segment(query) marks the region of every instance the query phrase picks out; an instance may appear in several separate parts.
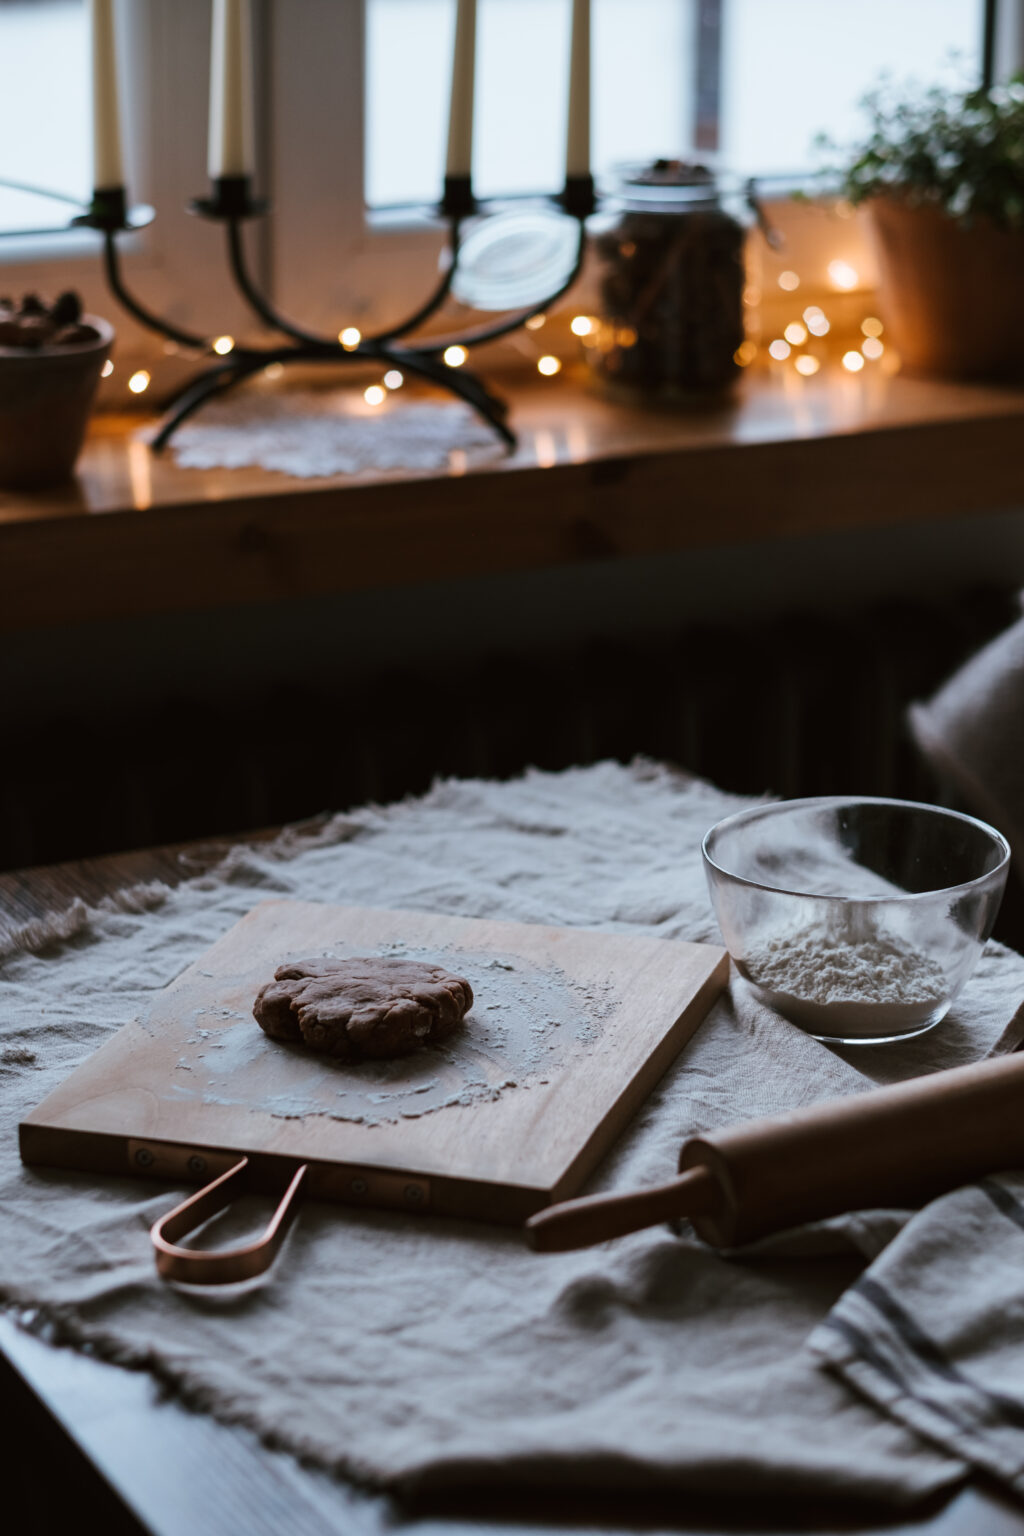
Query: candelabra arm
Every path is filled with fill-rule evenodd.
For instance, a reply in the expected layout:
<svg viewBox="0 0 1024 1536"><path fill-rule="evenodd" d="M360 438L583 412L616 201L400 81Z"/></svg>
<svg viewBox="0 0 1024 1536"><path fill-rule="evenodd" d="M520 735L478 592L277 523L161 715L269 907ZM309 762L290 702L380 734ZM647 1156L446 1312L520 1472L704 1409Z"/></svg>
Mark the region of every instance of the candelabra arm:
<svg viewBox="0 0 1024 1536"><path fill-rule="evenodd" d="M418 328L437 311L448 297L457 266L460 246L461 217L453 216L450 221L449 248L449 258L448 265L434 291L419 309L402 321L367 338L369 342L380 344L404 337Z"/></svg>
<svg viewBox="0 0 1024 1536"><path fill-rule="evenodd" d="M465 369L454 370L436 361L433 357L402 347L380 347L376 355L383 360L438 385L443 389L458 396L490 425L510 449L515 449L518 440L507 423L508 408L506 402L489 392L475 374Z"/></svg>
<svg viewBox="0 0 1024 1536"><path fill-rule="evenodd" d="M514 315L492 325L483 326L460 334L442 337L432 337L427 340L410 345L410 350L420 353L438 354L452 344L467 348L498 339L520 328L528 320L544 312L574 285L582 269L585 250L586 231L584 218L579 218L577 249L572 268L563 283L542 301L530 307L518 310Z"/></svg>
<svg viewBox="0 0 1024 1536"><path fill-rule="evenodd" d="M179 426L210 399L230 389L274 362L337 362L324 347L297 347L289 345L260 351L246 350L233 353L230 358L209 368L178 397L150 445L154 452L164 449ZM478 378L467 370L454 371L430 357L416 356L399 347L376 346L372 355L381 361L437 384L460 398L482 417L511 449L516 446L516 437L506 423L507 409L505 402L489 393Z"/></svg>
<svg viewBox="0 0 1024 1536"><path fill-rule="evenodd" d="M235 283L252 310L265 324L304 346L335 354L345 352L337 340L315 334L295 324L278 312L256 287L246 262L242 234L242 218L229 216L226 221L229 262Z"/></svg>
<svg viewBox="0 0 1024 1536"><path fill-rule="evenodd" d="M280 313L260 291L254 282L245 257L241 219L228 219L227 224L229 256L232 273L237 286L253 311L265 324L305 346L319 347L335 353L341 351L350 356L350 349L340 347L336 340L315 334L296 324ZM394 325L363 339L367 345L385 344L416 329L441 307L448 295L453 279L458 256L460 219L454 217L451 222L451 255L447 268L429 298L413 313Z"/></svg>
<svg viewBox="0 0 1024 1536"><path fill-rule="evenodd" d="M453 379L451 370L445 365L437 363L431 358L432 367L423 376L432 379L444 388L452 389L490 420L496 415L502 419L507 418L508 408L507 402L490 392L478 375L464 368L457 371ZM513 441L510 434L507 441ZM417 362L426 361L421 358Z"/></svg>
<svg viewBox="0 0 1024 1536"><path fill-rule="evenodd" d="M208 369L175 399L173 406L150 445L154 452L161 451L181 424L211 398L230 389L264 368L270 362L294 359L301 354L291 350L278 349L274 351L235 354L230 361ZM322 360L322 352L317 352L314 360Z"/></svg>
<svg viewBox="0 0 1024 1536"><path fill-rule="evenodd" d="M147 328L183 346L208 351L209 343L207 338L185 330L165 320L147 308L130 293L124 283L116 241L117 230L106 230L104 237L104 266L107 283L119 303L137 320Z"/></svg>

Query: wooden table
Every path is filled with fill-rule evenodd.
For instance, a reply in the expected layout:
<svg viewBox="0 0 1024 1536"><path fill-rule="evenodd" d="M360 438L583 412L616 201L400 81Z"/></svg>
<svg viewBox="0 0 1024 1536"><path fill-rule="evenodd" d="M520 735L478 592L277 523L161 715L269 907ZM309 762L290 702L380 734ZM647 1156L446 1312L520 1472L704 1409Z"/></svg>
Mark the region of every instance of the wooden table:
<svg viewBox="0 0 1024 1536"><path fill-rule="evenodd" d="M556 1536L563 1531L670 1530L696 1535L872 1532L879 1536L916 1532L923 1536L1024 1536L1024 1509L997 1490L972 1486L915 1519L871 1518L826 1504L743 1503L683 1496L611 1499L604 1495L589 1508L577 1498L534 1497L518 1503L502 1495L499 1509L485 1499L414 1511L395 1510L383 1500L368 1498L325 1474L304 1469L290 1456L269 1450L248 1433L187 1410L146 1373L125 1371L80 1353L55 1348L18 1328L10 1316L0 1314L0 1422L5 1425L5 1470L0 1506L15 1528L49 1533L84 1524L109 1536L142 1530L152 1536L379 1536L397 1527L414 1536L459 1536L486 1531L504 1536ZM63 910L76 898L92 902L131 881L160 880L173 884L216 863L222 844L153 850L0 876L0 938L31 921ZM16 1522L20 1494L31 1525Z"/></svg>

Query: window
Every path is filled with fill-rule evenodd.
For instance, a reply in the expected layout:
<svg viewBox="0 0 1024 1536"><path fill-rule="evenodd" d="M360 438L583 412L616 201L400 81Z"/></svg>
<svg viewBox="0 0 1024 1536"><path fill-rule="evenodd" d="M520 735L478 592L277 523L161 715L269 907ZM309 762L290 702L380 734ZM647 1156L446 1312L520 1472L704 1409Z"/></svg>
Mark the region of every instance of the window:
<svg viewBox="0 0 1024 1536"><path fill-rule="evenodd" d="M593 0L593 146L595 167L602 175L629 161L717 152L723 164L745 173L801 173L814 165L812 141L820 130L845 140L859 131L859 100L886 69L897 78L979 80L984 12L982 0L647 0ZM479 0L474 182L482 196L557 190L562 173L570 7L567 0ZM370 208L436 200L443 161L454 0L368 0L366 201Z"/></svg>
<svg viewBox="0 0 1024 1536"><path fill-rule="evenodd" d="M564 0L480 0L478 26L474 182L483 197L560 189L564 172L570 8ZM437 197L447 126L447 84L450 73L454 8L449 0L369 0L367 42L367 134L366 201L371 208L399 203L428 202ZM676 152L689 137L694 105L691 47L696 15L694 0L593 0L594 160L599 167Z"/></svg>
<svg viewBox="0 0 1024 1536"><path fill-rule="evenodd" d="M985 0L699 0L593 0L593 144L595 169L605 175L620 163L662 155L709 154L745 173L804 173L813 166L812 141L821 129L843 139L856 129L859 99L886 66L898 76L979 78ZM414 205L432 205L439 194L443 166L455 0L352 0L327 13L324 0L302 0L320 14L302 37L276 35L271 49L281 116L275 131L290 136L274 191L279 217L270 235L280 300L325 324L343 314L363 326L397 315L410 293L427 290L442 238L415 217ZM477 80L473 180L482 196L557 190L562 180L570 0L478 0ZM334 157L328 173L308 157L316 136ZM366 69L357 79L350 68L357 49Z"/></svg>
<svg viewBox="0 0 1024 1536"><path fill-rule="evenodd" d="M253 0L257 41L257 111L263 182L273 197L273 215L246 232L251 252L280 305L310 325L369 324L389 318L432 283L443 236L429 219L413 217L408 205L434 203L441 180L455 0ZM661 154L717 154L723 164L748 172L798 172L809 167L809 141L822 128L843 139L856 129L857 100L882 68L928 80L955 67L967 78L979 77L983 0L647 0L593 0L593 155L597 171ZM186 201L204 191L210 0L118 0L126 145L132 194L157 206L157 224L126 244L130 275L143 297L184 324L218 333L250 323L227 278L220 230L186 214ZM570 0L479 0L475 184L483 196L557 190L562 178ZM84 195L90 180L84 0L0 0L0 39L8 78L0 103L0 175ZM8 288L75 283L96 307L110 307L98 270L96 237L79 234L36 244L26 258L23 240L0 241ZM14 194L0 194L0 229L38 228L40 206ZM119 351L161 346L121 317ZM1002 0L1002 32L1024 12L1020 0Z"/></svg>
<svg viewBox="0 0 1024 1536"><path fill-rule="evenodd" d="M855 140L863 124L858 102L886 70L898 81L977 83L980 79L984 5L978 0L836 0L824 5L815 0L722 0L720 151L724 162L744 172L799 172L813 165L812 139L821 130L840 142Z"/></svg>
<svg viewBox="0 0 1024 1536"><path fill-rule="evenodd" d="M88 199L90 176L88 126L89 114L88 81L83 64L86 54L86 8L81 0L16 0L0 5L0 54L5 64L5 84L0 96L0 178L58 191L81 201ZM0 231L13 232L61 226L67 219L67 209L51 201L0 185Z"/></svg>
<svg viewBox="0 0 1024 1536"><path fill-rule="evenodd" d="M210 28L210 0L116 0L122 121L127 180L132 200L153 203L159 216L149 230L125 238L122 246L129 277L147 303L184 325L225 330L243 325L246 313L227 279L218 231L187 214L187 200L206 191L206 113ZM92 181L87 8L83 0L0 0L0 43L5 69L5 89L0 95L0 177L50 186L87 201ZM54 220L55 204L34 197L0 194L2 289L13 294L38 289L54 294L64 287L77 287L88 309L111 316L118 333L115 377L104 384L107 399L117 395L129 373L163 353L163 344L132 321L109 296L101 273L99 238L88 230L10 238L11 231L58 227L70 209ZM186 364L168 360L160 365L183 376Z"/></svg>

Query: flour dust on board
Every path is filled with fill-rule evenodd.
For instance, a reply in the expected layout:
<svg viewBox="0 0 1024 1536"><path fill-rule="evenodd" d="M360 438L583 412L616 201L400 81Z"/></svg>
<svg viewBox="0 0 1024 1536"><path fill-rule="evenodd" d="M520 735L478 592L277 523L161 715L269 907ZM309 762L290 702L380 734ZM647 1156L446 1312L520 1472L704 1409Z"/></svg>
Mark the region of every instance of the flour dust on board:
<svg viewBox="0 0 1024 1536"><path fill-rule="evenodd" d="M335 942L324 954L341 960L371 954L443 964L470 980L475 1003L457 1031L443 1042L398 1059L343 1063L267 1037L251 1014L227 1006L195 1009L194 1024L165 1097L173 1100L246 1107L286 1119L322 1117L368 1126L397 1123L447 1109L496 1099L506 1092L548 1082L574 1054L594 1042L615 1003L608 984L583 985L552 964L542 969L518 955L475 954L446 948L427 950L387 942L370 949ZM269 967L266 980L290 956L282 955Z"/></svg>

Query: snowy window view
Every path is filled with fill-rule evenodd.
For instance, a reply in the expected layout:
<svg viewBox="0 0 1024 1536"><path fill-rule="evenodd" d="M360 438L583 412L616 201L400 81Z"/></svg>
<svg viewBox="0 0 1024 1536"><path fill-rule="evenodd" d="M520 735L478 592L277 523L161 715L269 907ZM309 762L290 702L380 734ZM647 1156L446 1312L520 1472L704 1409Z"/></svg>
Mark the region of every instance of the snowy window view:
<svg viewBox="0 0 1024 1536"><path fill-rule="evenodd" d="M702 6L720 18L717 79L701 79L700 116L717 103L718 157L722 165L746 173L801 172L815 165L812 142L821 130L841 140L858 132L858 101L886 70L899 80L975 82L979 77L983 0L724 0L711 5ZM556 190L562 182L570 0L479 0L474 179L480 195ZM698 111L697 0L593 0L593 155L599 174L622 162L694 153ZM437 199L443 166L454 0L368 0L366 193L370 206ZM716 58L701 51L700 67L714 70Z"/></svg>
<svg viewBox="0 0 1024 1536"><path fill-rule="evenodd" d="M814 163L812 140L820 131L841 142L856 138L863 122L858 103L884 72L901 82L975 85L981 78L982 0L817 0L722 0L722 162L743 171L767 173L806 169Z"/></svg>
<svg viewBox="0 0 1024 1536"><path fill-rule="evenodd" d="M697 0L593 0L593 151L599 173L625 161L695 153L698 115L706 128L709 101L721 164L745 172L799 172L813 165L812 140L820 130L844 140L858 131L858 100L886 69L898 80L975 80L979 73L982 0L725 0L708 7L719 19L718 44L699 58L705 77L697 94ZM485 196L557 189L562 178L570 0L480 0L474 170L477 190ZM46 187L82 199L88 196L90 151L86 11L83 0L0 0L0 53L5 63L5 88L0 94L0 179ZM433 201L440 192L455 0L367 0L367 104L366 197L370 206ZM0 188L0 231L28 230L63 222L60 208L20 192Z"/></svg>
<svg viewBox="0 0 1024 1536"><path fill-rule="evenodd" d="M479 0L473 185L481 196L558 189L564 177L570 6L567 0ZM368 0L366 201L372 206L437 199L447 130L447 83L450 77L454 10L453 0ZM689 61L696 14L693 0L595 0L592 13L593 149L596 166L674 152L687 134L694 111L693 71Z"/></svg>
<svg viewBox="0 0 1024 1536"><path fill-rule="evenodd" d="M0 96L0 180L42 187L87 202L90 188L90 121L86 7L83 0L0 0L0 57L4 62L4 84ZM13 232L63 226L73 209L0 185L0 231Z"/></svg>

